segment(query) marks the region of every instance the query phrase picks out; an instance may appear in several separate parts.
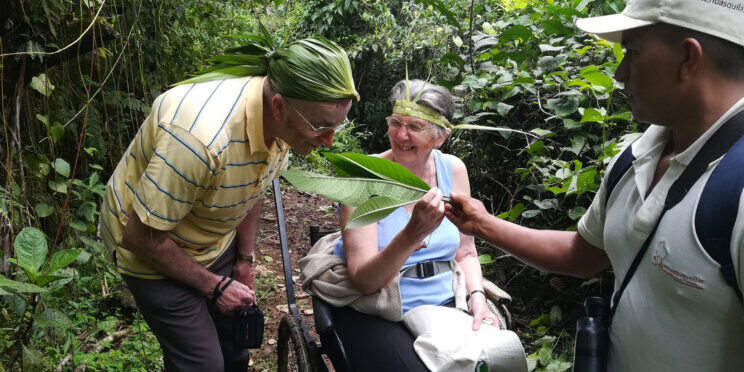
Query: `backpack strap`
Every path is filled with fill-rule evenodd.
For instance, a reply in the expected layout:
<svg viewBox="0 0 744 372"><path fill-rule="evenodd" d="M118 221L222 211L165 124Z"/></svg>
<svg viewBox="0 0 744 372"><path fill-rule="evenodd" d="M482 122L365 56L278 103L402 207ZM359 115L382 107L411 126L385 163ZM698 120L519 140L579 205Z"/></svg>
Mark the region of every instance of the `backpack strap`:
<svg viewBox="0 0 744 372"><path fill-rule="evenodd" d="M668 192L661 215L655 224L651 232L634 258L618 290L614 292L609 318L611 323L620 299L629 282L639 265L660 223L666 212L676 206L685 196L699 178L707 169L711 162L725 155L744 134L744 111L740 111L721 125L706 142L697 153L681 174L674 182ZM716 223L720 222L719 216L715 216ZM728 240L730 241L731 230L728 230ZM734 210L738 211L738 196L736 206ZM727 245L724 252L729 252ZM738 289L738 285L733 288Z"/></svg>
<svg viewBox="0 0 744 372"><path fill-rule="evenodd" d="M730 249L733 230L738 212L739 202L744 185L744 138L739 132L739 139L726 154L714 170L705 186L697 207L695 222L697 236L706 251L721 266L720 270L727 284L732 287L742 302L742 293L737 280ZM744 120L739 113L740 121L738 127L744 132Z"/></svg>
<svg viewBox="0 0 744 372"><path fill-rule="evenodd" d="M615 187L619 181L632 165L635 158L632 153L632 146L628 146L617 159L609 173L606 188L605 207Z"/></svg>

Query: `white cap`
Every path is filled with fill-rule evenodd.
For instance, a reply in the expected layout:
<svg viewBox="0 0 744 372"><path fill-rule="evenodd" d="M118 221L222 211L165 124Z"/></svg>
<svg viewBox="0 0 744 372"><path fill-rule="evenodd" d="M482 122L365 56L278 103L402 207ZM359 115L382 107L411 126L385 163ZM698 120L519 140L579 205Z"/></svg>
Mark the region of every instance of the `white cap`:
<svg viewBox="0 0 744 372"><path fill-rule="evenodd" d="M664 23L687 28L727 40L744 47L744 0L629 0L626 7L621 14L616 14L576 20L576 26L586 32L596 34L600 37L610 41L617 42L621 41L623 31L658 23Z"/></svg>

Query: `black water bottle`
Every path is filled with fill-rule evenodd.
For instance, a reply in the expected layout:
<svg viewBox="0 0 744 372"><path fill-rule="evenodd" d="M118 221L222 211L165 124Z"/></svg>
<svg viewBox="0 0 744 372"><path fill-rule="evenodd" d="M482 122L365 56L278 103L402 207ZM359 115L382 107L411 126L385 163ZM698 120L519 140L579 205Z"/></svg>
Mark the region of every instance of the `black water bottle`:
<svg viewBox="0 0 744 372"><path fill-rule="evenodd" d="M585 316L577 320L574 361L573 372L603 372L607 371L607 359L609 343L608 322L609 324L609 305L605 299L601 297L588 297L585 301L584 306Z"/></svg>

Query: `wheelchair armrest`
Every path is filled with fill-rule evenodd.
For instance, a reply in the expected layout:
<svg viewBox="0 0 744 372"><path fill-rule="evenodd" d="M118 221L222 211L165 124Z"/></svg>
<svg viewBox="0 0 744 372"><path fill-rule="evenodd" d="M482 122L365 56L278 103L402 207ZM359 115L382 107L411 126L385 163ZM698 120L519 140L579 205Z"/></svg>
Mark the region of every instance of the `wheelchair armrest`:
<svg viewBox="0 0 744 372"><path fill-rule="evenodd" d="M482 282L486 296L486 297L490 299L496 303L502 303L507 304L512 301L512 297L506 292L492 282L484 278Z"/></svg>
<svg viewBox="0 0 744 372"><path fill-rule="evenodd" d="M331 316L331 312L330 305L316 297L312 296L312 302L315 325L316 330L319 334L327 332L329 329L333 329L333 322Z"/></svg>
<svg viewBox="0 0 744 372"><path fill-rule="evenodd" d="M313 311L316 331L320 337L323 350L328 356L337 372L348 372L353 370L340 338L334 327L332 317L331 305L316 297L312 297Z"/></svg>

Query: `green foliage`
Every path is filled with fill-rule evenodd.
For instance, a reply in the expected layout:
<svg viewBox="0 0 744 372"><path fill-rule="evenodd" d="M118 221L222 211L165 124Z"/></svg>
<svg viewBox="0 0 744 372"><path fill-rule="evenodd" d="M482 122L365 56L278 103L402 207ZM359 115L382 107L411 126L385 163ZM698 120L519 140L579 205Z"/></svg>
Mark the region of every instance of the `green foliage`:
<svg viewBox="0 0 744 372"><path fill-rule="evenodd" d="M559 337L552 336L562 320L562 313L560 307L553 306L549 313L545 313L532 320L528 325L534 330L521 336L525 339L525 346L527 350L535 350L527 356L528 370L538 372L560 372L569 370L572 367L571 356L559 351L555 351L557 347L560 351L559 343L566 343Z"/></svg>
<svg viewBox="0 0 744 372"><path fill-rule="evenodd" d="M450 88L457 98L456 124L497 128L491 132L461 131L453 133L445 150L462 158L468 166L473 194L503 219L538 228L572 229L588 207L610 158L639 135L620 85L612 77L623 54L622 48L576 31L572 18L621 11L624 1L566 0L488 0L468 1L442 0L310 0L299 2L189 0L150 2L127 0L104 8L94 26L95 41L85 38L66 53L3 58L0 70L4 82L2 120L8 126L3 145L4 167L0 196L0 219L5 241L16 241L6 248L11 270L0 275L0 304L7 332L0 334L0 366L9 369L50 370L68 354L75 355L70 365L84 364L102 370L157 370L163 365L157 342L142 321L120 311L101 307L119 292L114 288L121 280L98 239L97 221L104 184L158 95L209 62L210 56L235 44L227 35L256 33L258 15L274 38L290 41L314 35L323 36L341 45L349 54L361 102L354 102L350 115L355 125L338 133L329 151L372 153L388 149L384 119L391 112L386 95L395 82L403 78L406 64L415 78L432 77L432 81ZM74 41L90 23L101 1L9 2L0 16L3 53L19 51L54 52ZM515 314L535 370L562 370L570 357L571 341L551 319L553 304L546 304L538 324L528 325L534 314ZM498 259L494 249L482 248L481 261L488 275L505 275L519 262ZM93 342L126 326L134 332L104 353L91 352ZM317 150L308 157L292 157L292 164L327 173L329 167ZM367 213L374 216L395 203L377 196ZM217 63L238 62L236 56L224 55L213 58ZM573 291L596 289L596 279ZM518 279L543 277L534 270Z"/></svg>

